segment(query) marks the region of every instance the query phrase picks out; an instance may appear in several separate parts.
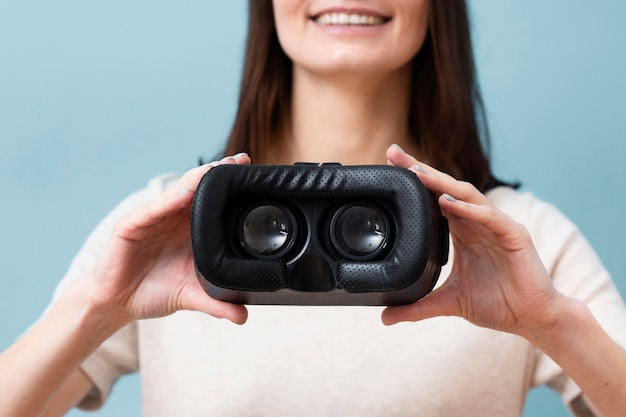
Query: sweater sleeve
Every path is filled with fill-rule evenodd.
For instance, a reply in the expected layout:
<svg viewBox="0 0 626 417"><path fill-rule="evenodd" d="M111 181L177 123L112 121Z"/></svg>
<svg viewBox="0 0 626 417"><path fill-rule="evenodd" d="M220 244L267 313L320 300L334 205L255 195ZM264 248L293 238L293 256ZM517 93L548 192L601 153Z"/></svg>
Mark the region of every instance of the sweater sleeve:
<svg viewBox="0 0 626 417"><path fill-rule="evenodd" d="M536 248L550 275L556 288L569 297L583 301L607 333L621 346L626 347L626 308L623 300L609 273L594 250L578 228L552 205L540 201L529 194L523 194L519 197L527 201L521 205L528 208L526 223ZM533 382L534 386L546 384L560 394L562 399L574 415L585 416L593 415L582 400L581 390L562 370L552 359L537 349L536 354L536 365Z"/></svg>
<svg viewBox="0 0 626 417"><path fill-rule="evenodd" d="M138 371L139 367L137 339L137 323L130 323L108 339L82 364L81 368L93 383L93 387L89 394L80 402L79 407L85 409L95 409L101 407L115 382L122 375ZM91 270L104 247L116 223L122 216L156 198L161 192L175 184L177 177L173 174L165 174L152 179L145 188L131 195L114 208L95 228L72 261L67 272L57 287L52 302L54 303L62 291L66 288L68 284L85 276Z"/></svg>

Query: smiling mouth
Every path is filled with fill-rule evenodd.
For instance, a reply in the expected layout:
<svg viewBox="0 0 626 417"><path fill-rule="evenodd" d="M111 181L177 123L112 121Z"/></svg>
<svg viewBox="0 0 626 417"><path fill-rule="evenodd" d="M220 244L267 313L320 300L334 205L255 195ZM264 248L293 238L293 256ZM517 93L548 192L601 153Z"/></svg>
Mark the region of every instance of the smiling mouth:
<svg viewBox="0 0 626 417"><path fill-rule="evenodd" d="M312 20L321 25L328 26L374 26L384 24L391 19L383 16L357 13L335 12L330 12L328 13L323 13L312 17Z"/></svg>

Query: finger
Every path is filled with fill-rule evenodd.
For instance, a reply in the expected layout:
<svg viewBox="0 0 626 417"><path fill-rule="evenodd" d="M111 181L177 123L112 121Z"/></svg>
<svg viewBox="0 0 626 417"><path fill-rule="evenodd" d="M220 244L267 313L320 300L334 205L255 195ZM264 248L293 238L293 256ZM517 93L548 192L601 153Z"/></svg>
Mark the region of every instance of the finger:
<svg viewBox="0 0 626 417"><path fill-rule="evenodd" d="M233 304L209 298L206 292L203 296L204 300L199 300L195 305L191 305L185 309L187 310L198 311L220 319L226 319L236 324L243 324L247 321L248 315L248 309L243 305Z"/></svg>
<svg viewBox="0 0 626 417"><path fill-rule="evenodd" d="M466 181L460 181L447 174L437 170L425 164L422 163L408 168L417 175L425 186L432 192L438 196L447 195L459 200L476 204L482 204L491 205L486 196L482 193L472 184Z"/></svg>
<svg viewBox="0 0 626 417"><path fill-rule="evenodd" d="M491 204L474 204L459 200L447 194L443 194L439 199L439 205L445 212L457 217L471 221L480 225L491 232L499 236L509 235L517 230L521 226L509 216Z"/></svg>
<svg viewBox="0 0 626 417"><path fill-rule="evenodd" d="M433 179L439 177L453 181L454 178L443 172L439 171L425 163L418 160L414 157L408 154L397 145L394 144L389 147L386 154L387 158L389 164L395 166L408 169L416 173L433 175ZM444 193L438 193L439 195Z"/></svg>
<svg viewBox="0 0 626 417"><path fill-rule="evenodd" d="M150 233L151 228L169 217L183 210L187 210L193 199L194 194L189 190L183 190L177 194L169 195L162 195L155 200L131 212L122 218L116 225L116 233L119 237L130 240L138 240L145 237L146 233Z"/></svg>
<svg viewBox="0 0 626 417"><path fill-rule="evenodd" d="M431 175L444 177L450 180L454 180L454 178L432 167L425 163L418 160L414 157L407 153L400 147L394 144L387 149L386 156L389 164L395 166L417 171L424 174L431 174Z"/></svg>
<svg viewBox="0 0 626 417"><path fill-rule="evenodd" d="M418 160L412 156L406 153L402 148L395 144L393 144L387 149L386 154L387 159L389 164L395 166L408 169L412 166L419 164Z"/></svg>
<svg viewBox="0 0 626 417"><path fill-rule="evenodd" d="M218 163L219 165L224 164L237 164L244 165L249 164L251 163L251 159L247 153L240 153L235 155L222 158Z"/></svg>
<svg viewBox="0 0 626 417"><path fill-rule="evenodd" d="M437 196L448 194L465 201L480 204L488 204L487 198L477 189L471 183L457 180L451 176L432 167L418 160L405 152L398 145L393 145L388 148L386 155L389 163L392 165L409 169L416 174L427 188Z"/></svg>
<svg viewBox="0 0 626 417"><path fill-rule="evenodd" d="M422 181L427 187L432 192L439 196L445 193L445 188L444 184L441 180L442 178L452 182L454 179L448 175L435 169L427 164L419 161L414 157L408 154L401 148L397 145L394 144L389 147L386 154L387 160L390 165L408 169L412 171L422 179L422 176L430 175L430 177Z"/></svg>
<svg viewBox="0 0 626 417"><path fill-rule="evenodd" d="M144 235L139 231L155 225L167 217L183 209L187 209L191 203L194 194L202 177L211 169L216 166L223 164L249 164L251 161L249 156L243 152L237 155L225 157L221 160L212 162L192 169L188 171L182 176L177 185L161 194L158 198L139 209L127 215L117 226L118 236L133 240L142 238Z"/></svg>
<svg viewBox="0 0 626 417"><path fill-rule="evenodd" d="M169 192L173 193L180 192L185 189L195 192L202 177L211 169L217 166L227 164L240 164L245 165L251 162L250 157L245 153L240 153L233 156L227 156L218 161L214 161L189 170L183 175L174 189Z"/></svg>

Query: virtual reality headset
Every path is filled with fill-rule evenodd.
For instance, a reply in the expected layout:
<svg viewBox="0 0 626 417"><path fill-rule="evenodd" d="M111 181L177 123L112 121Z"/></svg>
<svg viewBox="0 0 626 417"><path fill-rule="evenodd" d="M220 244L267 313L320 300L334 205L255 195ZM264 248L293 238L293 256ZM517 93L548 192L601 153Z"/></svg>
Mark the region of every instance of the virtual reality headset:
<svg viewBox="0 0 626 417"><path fill-rule="evenodd" d="M442 267L447 261L449 245L448 227L435 199L415 174L405 169L388 166L344 166L337 164L305 164L290 165L220 165L207 172L198 185L192 208L191 231L193 254L198 278L205 291L214 298L240 304L338 305L397 305L415 302L429 293L437 282Z"/></svg>

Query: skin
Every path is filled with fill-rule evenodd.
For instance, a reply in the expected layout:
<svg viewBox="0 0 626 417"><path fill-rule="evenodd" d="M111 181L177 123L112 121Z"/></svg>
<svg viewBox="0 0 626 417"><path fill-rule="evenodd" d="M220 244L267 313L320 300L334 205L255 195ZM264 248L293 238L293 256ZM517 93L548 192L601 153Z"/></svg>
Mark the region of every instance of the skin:
<svg viewBox="0 0 626 417"><path fill-rule="evenodd" d="M195 310L242 325L247 319L246 307L222 302L208 297L199 284L194 271L189 232L190 208L194 193L201 178L208 170L219 164L246 164L251 161L247 155L243 154L187 171L175 188L166 192L154 201L120 219L94 269L90 274L70 285L51 309L35 326L0 356L0 389L4 393L0 398L0 408L5 416L61 416L80 401L91 388L91 383L78 367L101 343L126 324L139 319L164 316L179 310Z"/></svg>
<svg viewBox="0 0 626 417"><path fill-rule="evenodd" d="M297 71L303 71L310 76L327 78L341 77L350 78L366 75L370 80L372 75L390 74L404 67L421 47L426 36L429 3L424 0L367 1L305 0L274 0L273 4L277 32L282 48L297 65ZM332 26L319 24L314 21L316 17L327 12L351 12L379 17L390 21L381 25L371 26L337 25Z"/></svg>
<svg viewBox="0 0 626 417"><path fill-rule="evenodd" d="M626 370L626 351L609 337L582 302L567 297L556 290L535 249L527 230L491 204L488 199L470 184L459 181L420 162L397 147L391 146L387 153L389 164L407 168L414 172L430 190L436 194L443 213L448 220L455 253L451 274L443 285L424 299L411 305L385 308L381 320L388 325L403 321L416 321L438 316L459 316L477 325L519 335L527 339L551 357L574 380L584 393L583 398L597 416L621 416L626 408L623 386L621 380Z"/></svg>
<svg viewBox="0 0 626 417"><path fill-rule="evenodd" d="M341 6L378 9L388 18L385 28L356 38L352 32L330 31L315 26L308 18L335 1L275 0L277 24L286 53L294 60L293 110L277 141L282 145L260 158L263 162L287 163L306 160L369 164L386 163L411 170L438 197L443 213L448 219L455 254L451 275L442 286L415 304L384 309L381 320L386 325L444 315L457 315L477 325L517 334L526 338L552 357L578 383L591 403L598 405L598 415L621 416L626 404L620 377L626 374L626 353L604 332L584 305L563 295L554 288L525 228L497 209L478 190L422 163L409 135L407 123L409 60L421 48L428 10L426 2L407 0L337 1ZM243 154L188 171L174 188L120 220L92 272L69 287L42 320L0 356L0 408L6 416L61 416L91 389L91 383L78 367L108 336L131 321L168 315L178 310L195 310L242 325L247 319L247 308L213 300L201 289L194 272L188 227L192 197L203 174L218 164L249 164L251 158ZM376 49L377 45L399 40L405 34L419 41L388 50ZM423 25L405 26L410 19Z"/></svg>
<svg viewBox="0 0 626 417"><path fill-rule="evenodd" d="M417 153L408 131L408 115L410 72L410 61L422 46L427 30L428 2L423 0L367 1L328 1L274 0L276 26L283 49L294 63L292 110L271 152L261 157L262 162L277 163L292 163L298 161L337 161L347 164L382 164L386 163L385 150L393 143L399 143L405 150ZM311 18L324 12L340 10L374 14L390 19L387 23L372 29L325 27L314 22Z"/></svg>

